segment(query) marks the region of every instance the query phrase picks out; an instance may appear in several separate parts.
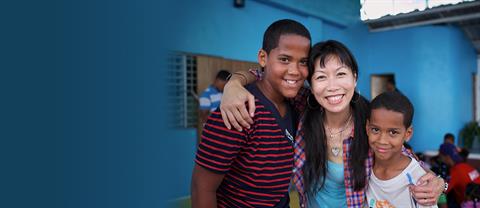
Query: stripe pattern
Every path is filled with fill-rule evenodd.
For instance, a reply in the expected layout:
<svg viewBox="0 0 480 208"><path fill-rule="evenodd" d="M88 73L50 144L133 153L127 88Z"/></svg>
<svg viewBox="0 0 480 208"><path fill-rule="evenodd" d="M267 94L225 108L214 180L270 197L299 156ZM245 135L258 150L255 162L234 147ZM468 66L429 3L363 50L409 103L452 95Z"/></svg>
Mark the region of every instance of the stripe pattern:
<svg viewBox="0 0 480 208"><path fill-rule="evenodd" d="M245 129L241 132L227 129L224 125L219 108L210 115L202 133L202 139L197 151L195 162L199 165L211 171L225 175L224 179L217 191L217 201L218 207L275 207L283 199L288 196L288 190L292 174L293 164L293 144L285 135L274 116L274 114L268 110L260 100L256 99L256 109L254 119L254 123L250 129Z"/></svg>

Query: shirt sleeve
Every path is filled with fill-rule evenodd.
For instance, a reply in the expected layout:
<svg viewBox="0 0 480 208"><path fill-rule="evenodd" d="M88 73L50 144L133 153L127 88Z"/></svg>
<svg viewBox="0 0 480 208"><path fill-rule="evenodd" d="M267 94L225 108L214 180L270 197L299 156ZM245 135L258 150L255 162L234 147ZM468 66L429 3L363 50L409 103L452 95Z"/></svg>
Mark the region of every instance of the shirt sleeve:
<svg viewBox="0 0 480 208"><path fill-rule="evenodd" d="M418 158L415 154L406 148L402 144L402 151L403 155L407 156L416 160L419 164L425 171L430 170L423 161Z"/></svg>
<svg viewBox="0 0 480 208"><path fill-rule="evenodd" d="M248 71L255 76L257 81L258 81L262 80L264 75L263 74L264 70L263 72L263 69L255 68L251 68L253 69L249 69Z"/></svg>
<svg viewBox="0 0 480 208"><path fill-rule="evenodd" d="M311 93L310 89L303 87L302 87L294 98L290 99L290 103L294 106L294 110L299 113L300 118L307 107L307 99L308 97ZM313 97L309 99L314 99L314 97Z"/></svg>
<svg viewBox="0 0 480 208"><path fill-rule="evenodd" d="M460 170L456 170L456 168L455 166L450 169L450 181L448 183L448 187L446 191L446 193L448 193L457 186L457 182L458 183L461 176L458 174L457 173L461 172Z"/></svg>
<svg viewBox="0 0 480 208"><path fill-rule="evenodd" d="M202 132L201 139L197 152L195 162L199 165L213 172L224 174L230 169L231 165L238 155L241 149L245 146L247 138L245 131L239 132L235 130L230 130L226 128L223 122L220 111L217 109L209 116Z"/></svg>

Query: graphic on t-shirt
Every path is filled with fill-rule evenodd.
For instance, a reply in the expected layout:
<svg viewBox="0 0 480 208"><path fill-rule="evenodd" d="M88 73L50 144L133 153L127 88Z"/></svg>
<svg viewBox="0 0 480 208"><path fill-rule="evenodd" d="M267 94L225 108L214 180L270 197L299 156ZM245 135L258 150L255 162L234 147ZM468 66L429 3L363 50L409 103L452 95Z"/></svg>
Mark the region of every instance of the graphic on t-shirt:
<svg viewBox="0 0 480 208"><path fill-rule="evenodd" d="M474 170L468 173L468 174L471 181L473 181L480 176L477 170Z"/></svg>
<svg viewBox="0 0 480 208"><path fill-rule="evenodd" d="M371 199L369 205L370 208L396 208L391 204L390 203L390 202L386 200L379 200Z"/></svg>

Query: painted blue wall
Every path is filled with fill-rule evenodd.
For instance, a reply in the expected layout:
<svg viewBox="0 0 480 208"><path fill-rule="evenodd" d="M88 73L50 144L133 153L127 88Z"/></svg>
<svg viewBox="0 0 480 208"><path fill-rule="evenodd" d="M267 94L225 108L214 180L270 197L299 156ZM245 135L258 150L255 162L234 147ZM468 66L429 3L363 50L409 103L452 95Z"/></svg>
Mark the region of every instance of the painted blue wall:
<svg viewBox="0 0 480 208"><path fill-rule="evenodd" d="M432 150L437 149L443 140L443 136L447 131L457 134L463 124L473 119L472 104L472 73L476 71L475 54L470 42L460 29L450 26L427 26L368 34L364 39L361 51L365 54L360 60L360 67L366 73L361 78L363 94L370 98L370 74L394 73L398 88L410 98L415 107L414 124L414 135L411 142L416 151Z"/></svg>
<svg viewBox="0 0 480 208"><path fill-rule="evenodd" d="M179 21L183 21L180 25L178 34L180 42L175 46L175 50L204 54L220 56L235 59L252 61L256 61L257 57L257 53L261 46L264 30L275 20L286 18L294 19L303 23L310 29L312 27L312 36L318 37L322 27L322 23L313 18L293 14L257 1L247 1L244 8L234 8L231 1L222 1L208 0L201 3L204 5L197 7L190 7L185 5L184 13L191 14L191 18L184 18Z"/></svg>

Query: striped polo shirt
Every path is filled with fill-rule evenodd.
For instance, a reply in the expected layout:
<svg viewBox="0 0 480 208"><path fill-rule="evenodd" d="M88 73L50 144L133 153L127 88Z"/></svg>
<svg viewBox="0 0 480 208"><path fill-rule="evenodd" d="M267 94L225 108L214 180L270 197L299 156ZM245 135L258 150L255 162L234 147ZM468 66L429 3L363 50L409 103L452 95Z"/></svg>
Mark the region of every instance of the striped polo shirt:
<svg viewBox="0 0 480 208"><path fill-rule="evenodd" d="M245 129L241 132L226 129L219 110L214 111L209 117L202 133L202 140L198 148L195 161L199 165L211 171L225 175L223 180L217 191L217 207L289 207L288 191L293 167L293 136L295 136L296 115L289 106L286 115L282 118L277 110L273 105L260 91L254 83L245 87L255 96L256 107L255 114L253 118L254 122L250 129Z"/></svg>

